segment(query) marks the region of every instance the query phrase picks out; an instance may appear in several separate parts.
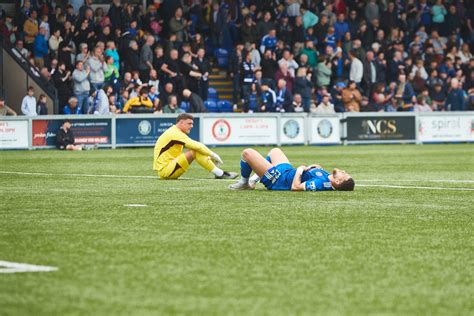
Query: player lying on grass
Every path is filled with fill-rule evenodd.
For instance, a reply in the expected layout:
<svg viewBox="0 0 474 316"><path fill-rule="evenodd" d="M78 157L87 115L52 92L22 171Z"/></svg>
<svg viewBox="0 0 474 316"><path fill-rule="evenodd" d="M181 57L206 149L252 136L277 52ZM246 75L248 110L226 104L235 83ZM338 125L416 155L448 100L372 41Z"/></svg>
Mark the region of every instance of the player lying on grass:
<svg viewBox="0 0 474 316"><path fill-rule="evenodd" d="M350 191L354 190L354 181L350 175L343 170L335 169L330 174L319 165L315 164L308 166L301 166L295 169L290 163L285 154L278 148L273 148L265 158L256 151L252 149L246 149L242 152L242 156L240 164L241 170L241 179L236 183L229 186L230 189L235 190L255 189L255 184L259 179L268 190L305 191L318 191L333 190ZM253 170L256 174L250 179L249 179Z"/></svg>
<svg viewBox="0 0 474 316"><path fill-rule="evenodd" d="M156 170L160 178L165 179L177 179L187 171L191 163L196 160L198 164L208 171L214 174L217 179L233 179L239 176L235 173L231 173L223 170L216 166L215 162L221 164L223 163L222 159L203 144L193 140L187 136L193 127L193 116L189 114L183 113L178 116L176 124L167 129L157 140L154 150L154 158L153 169ZM189 150L183 154L183 147Z"/></svg>

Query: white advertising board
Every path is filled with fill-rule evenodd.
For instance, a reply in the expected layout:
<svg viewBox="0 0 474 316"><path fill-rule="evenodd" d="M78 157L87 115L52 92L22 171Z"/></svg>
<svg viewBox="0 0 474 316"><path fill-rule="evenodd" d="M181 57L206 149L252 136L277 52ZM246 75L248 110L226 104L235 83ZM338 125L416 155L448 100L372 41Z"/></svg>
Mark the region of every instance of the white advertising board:
<svg viewBox="0 0 474 316"><path fill-rule="evenodd" d="M437 142L460 141L474 141L474 115L450 115L448 112L443 115L419 115L419 140L422 142Z"/></svg>
<svg viewBox="0 0 474 316"><path fill-rule="evenodd" d="M26 120L15 121L11 120L0 120L0 149L21 149L29 147L28 140L28 121Z"/></svg>
<svg viewBox="0 0 474 316"><path fill-rule="evenodd" d="M310 117L310 125L309 144L335 144L340 143L340 121L338 117Z"/></svg>
<svg viewBox="0 0 474 316"><path fill-rule="evenodd" d="M206 117L202 118L203 129L202 142L207 145L240 145L273 144L277 144L277 117L244 117L234 117L222 118Z"/></svg>
<svg viewBox="0 0 474 316"><path fill-rule="evenodd" d="M280 142L283 144L305 144L305 133L306 129L304 117L281 117L280 126Z"/></svg>

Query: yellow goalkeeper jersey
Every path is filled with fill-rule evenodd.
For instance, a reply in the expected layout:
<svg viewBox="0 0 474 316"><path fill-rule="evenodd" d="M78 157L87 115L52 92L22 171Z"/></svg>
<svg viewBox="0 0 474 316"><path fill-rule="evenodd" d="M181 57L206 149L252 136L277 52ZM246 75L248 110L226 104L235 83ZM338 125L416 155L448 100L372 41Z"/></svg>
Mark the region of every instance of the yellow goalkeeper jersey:
<svg viewBox="0 0 474 316"><path fill-rule="evenodd" d="M153 170L159 171L169 164L173 160L177 158L182 152L184 147L191 150L198 152L204 155L210 156L213 152L203 144L193 140L189 137L177 127L173 125L160 136L157 141L154 148L154 157Z"/></svg>

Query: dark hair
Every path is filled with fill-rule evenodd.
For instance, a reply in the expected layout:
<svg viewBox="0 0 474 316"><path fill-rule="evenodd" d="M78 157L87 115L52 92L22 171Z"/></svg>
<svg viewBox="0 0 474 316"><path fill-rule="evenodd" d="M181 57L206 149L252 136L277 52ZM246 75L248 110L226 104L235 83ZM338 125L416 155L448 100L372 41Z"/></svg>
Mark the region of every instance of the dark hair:
<svg viewBox="0 0 474 316"><path fill-rule="evenodd" d="M70 120L69 119L65 119L64 121L63 119L63 124L68 123L70 123Z"/></svg>
<svg viewBox="0 0 474 316"><path fill-rule="evenodd" d="M0 96L0 102L5 100L3 96Z"/></svg>
<svg viewBox="0 0 474 316"><path fill-rule="evenodd" d="M177 123L182 120L186 120L191 119L191 121L194 117L190 114L186 113L181 113L183 114L179 114L176 120Z"/></svg>
<svg viewBox="0 0 474 316"><path fill-rule="evenodd" d="M34 91L34 87L33 86L29 86L27 90L28 91Z"/></svg>
<svg viewBox="0 0 474 316"><path fill-rule="evenodd" d="M355 186L355 182L354 182L353 178L348 178L339 185L336 189L336 190L341 191L353 191Z"/></svg>
<svg viewBox="0 0 474 316"><path fill-rule="evenodd" d="M139 92L139 95L147 94L148 92L148 88L146 87L142 87Z"/></svg>

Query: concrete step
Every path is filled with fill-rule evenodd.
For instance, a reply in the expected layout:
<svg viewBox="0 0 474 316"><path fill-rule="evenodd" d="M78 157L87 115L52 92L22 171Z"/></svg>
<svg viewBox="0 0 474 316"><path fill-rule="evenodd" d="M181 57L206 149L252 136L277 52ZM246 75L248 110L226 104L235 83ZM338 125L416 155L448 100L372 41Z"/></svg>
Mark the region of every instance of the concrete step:
<svg viewBox="0 0 474 316"><path fill-rule="evenodd" d="M220 95L220 93L226 94L226 93L228 94L233 92L233 88L231 87L214 87Z"/></svg>

